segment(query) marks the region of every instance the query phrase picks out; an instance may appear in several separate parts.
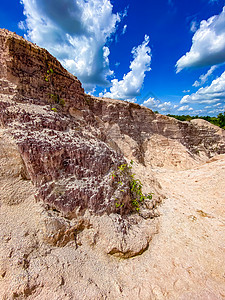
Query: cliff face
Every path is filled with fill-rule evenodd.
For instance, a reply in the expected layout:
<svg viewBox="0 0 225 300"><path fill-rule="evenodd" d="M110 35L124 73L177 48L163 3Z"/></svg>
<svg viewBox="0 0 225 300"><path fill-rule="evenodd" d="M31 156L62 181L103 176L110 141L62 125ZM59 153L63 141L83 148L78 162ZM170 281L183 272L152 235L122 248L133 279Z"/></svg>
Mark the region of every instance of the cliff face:
<svg viewBox="0 0 225 300"><path fill-rule="evenodd" d="M122 101L100 98L90 97L90 108L104 123L106 134L119 144L122 149L124 148L124 155L132 155L142 163L146 165L175 168L186 168L191 166L200 160L204 160L215 155L224 153L225 149L225 131L205 121L198 120L194 120L190 122L181 122L173 118L154 113L150 110L137 104Z"/></svg>
<svg viewBox="0 0 225 300"><path fill-rule="evenodd" d="M113 182L110 172L115 171L119 165L125 163L123 156L114 150L105 142L106 138L100 130L94 127L95 123L93 115L88 109L88 105L80 82L63 68L58 61L45 50L38 47L7 31L1 31L1 58L1 82L3 86L0 105L1 111L1 127L12 127L12 133L27 169L28 176L38 188L37 199L42 200L67 214L71 213L77 208L83 210L87 208L92 211L101 213L105 211L111 212L116 210L115 197L119 193L118 188ZM124 200L124 211L129 210L129 196L127 191L120 195Z"/></svg>
<svg viewBox="0 0 225 300"><path fill-rule="evenodd" d="M188 167L199 160L225 151L224 136L224 131L207 123L202 125L195 123L180 122L171 118L154 114L151 110L132 103L107 99L100 99L85 95L80 83L77 78L68 73L55 58L46 51L5 30L1 30L0 40L1 86L0 118L2 127L12 127L12 133L27 169L28 176L38 188L37 198L42 200L68 215L78 208L82 210L87 208L95 212L116 212L115 199L122 198L121 202L125 204L121 210L126 212L131 210L129 191L123 186L120 192L111 175L121 165L125 163L123 155L135 160L144 165L157 166Z"/></svg>
<svg viewBox="0 0 225 300"><path fill-rule="evenodd" d="M41 104L60 104L60 99L64 100L66 104L66 108L69 106L75 106L79 108L85 108L84 92L78 79L66 71L56 59L45 50L6 30L1 30L1 38L0 45L1 49L0 54L0 70L1 82L0 80L1 93L6 94L14 94L15 101L18 101Z"/></svg>
<svg viewBox="0 0 225 300"><path fill-rule="evenodd" d="M160 223L157 207L167 192L162 185L168 185L156 175L164 169L178 170L187 169L207 161L210 157L225 153L225 134L223 130L202 120L183 122L158 114L154 114L151 110L133 103L123 101L93 97L85 94L78 79L66 71L56 59L43 49L6 30L0 30L0 200L2 235L0 235L0 247L2 254L0 258L0 274L2 281L0 296L6 299L13 297L31 297L66 299L85 299L82 286L88 285L89 293L87 299L123 299L152 299L154 292L148 292L143 297L137 292L129 294L129 285L134 290L133 284L127 283L127 292L123 293L119 281L113 287L110 283L112 270L113 275L120 266L118 262L112 267L107 255L125 258L139 256L148 250L152 239L165 224ZM145 199L144 203L136 206L132 189L138 178L143 184L143 193L148 194L154 192L153 199ZM64 278L59 274L52 279L47 270L54 264L49 254L54 250L59 263L58 272L66 272L67 284L63 291ZM99 290L93 282L93 277L96 272L106 272L109 282ZM71 283L70 272L80 281L77 288ZM72 255L76 258L78 273L73 273ZM48 293L49 286L55 285L57 292ZM84 263L88 271L83 275L82 267ZM72 265L70 271L64 268L67 263ZM134 161L133 167L128 167L130 159ZM65 248L61 253L56 246ZM88 280L89 267L92 274ZM61 259L65 253L67 261ZM10 228L10 234L7 230L8 223ZM125 270L129 275L130 267ZM99 284L102 280L99 274ZM86 252L89 260L85 259Z"/></svg>

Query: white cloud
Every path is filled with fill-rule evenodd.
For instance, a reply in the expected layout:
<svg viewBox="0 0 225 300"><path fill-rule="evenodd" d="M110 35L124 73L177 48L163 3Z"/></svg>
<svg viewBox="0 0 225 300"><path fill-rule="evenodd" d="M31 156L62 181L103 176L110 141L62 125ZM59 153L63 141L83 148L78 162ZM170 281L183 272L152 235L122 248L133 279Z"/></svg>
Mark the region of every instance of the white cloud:
<svg viewBox="0 0 225 300"><path fill-rule="evenodd" d="M222 103L218 103L213 105L215 107L217 107L222 105Z"/></svg>
<svg viewBox="0 0 225 300"><path fill-rule="evenodd" d="M125 24L123 28L122 34L125 34L127 29L127 25Z"/></svg>
<svg viewBox="0 0 225 300"><path fill-rule="evenodd" d="M184 93L189 93L190 91L190 89L186 90L181 91Z"/></svg>
<svg viewBox="0 0 225 300"><path fill-rule="evenodd" d="M211 67L206 74L204 74L199 77L200 80L198 81L196 80L193 85L193 86L198 87L204 84L212 74L217 67L217 65L216 67L215 65Z"/></svg>
<svg viewBox="0 0 225 300"><path fill-rule="evenodd" d="M225 105L222 106L217 108L215 108L207 112L209 114L214 115L214 116L219 114L220 113L225 111Z"/></svg>
<svg viewBox="0 0 225 300"><path fill-rule="evenodd" d="M186 106L182 106L177 110L180 111L191 111L194 109L188 106L190 105L184 105Z"/></svg>
<svg viewBox="0 0 225 300"><path fill-rule="evenodd" d="M166 102L162 102L159 100L152 97L148 98L150 99L145 100L141 105L149 108L153 110L157 110L163 113L168 113L173 109L177 108L178 107L177 105L173 105L170 101Z"/></svg>
<svg viewBox="0 0 225 300"><path fill-rule="evenodd" d="M221 76L216 79L212 81L211 85L210 85L206 87L201 87L197 92L190 95L185 95L180 102L181 104L188 103L204 103L213 104L219 102L224 103L225 101L225 72L223 72Z"/></svg>
<svg viewBox="0 0 225 300"><path fill-rule="evenodd" d="M130 64L130 71L126 74L124 74L123 79L119 81L118 79L114 79L110 82L112 82L112 86L109 92L102 93L98 96L100 96L117 99L129 100L134 101L135 97L139 95L143 84L146 72L151 70L150 66L151 60L151 50L149 46L148 47L149 42L149 38L146 34L143 43L137 47L132 48L133 60Z"/></svg>
<svg viewBox="0 0 225 300"><path fill-rule="evenodd" d="M206 115L207 111L204 109L197 109L192 111L192 115Z"/></svg>
<svg viewBox="0 0 225 300"><path fill-rule="evenodd" d="M26 28L26 23L24 21L20 21L18 24L19 29L24 30L25 32Z"/></svg>
<svg viewBox="0 0 225 300"><path fill-rule="evenodd" d="M150 98L144 101L142 105L147 107L151 109L154 109L159 107L157 106L161 103L160 100L158 100L152 97L150 97Z"/></svg>
<svg viewBox="0 0 225 300"><path fill-rule="evenodd" d="M77 76L85 84L90 88L97 84L102 85L108 85L107 77L113 74L109 67L109 61L108 57L110 52L106 44L115 32L118 24L123 16L112 12L113 7L109 0L62 0L58 1L52 0L20 0L24 7L24 13L26 17L26 23L20 23L20 28L24 27L29 28L26 37L40 46L45 48L58 58L61 62L69 71Z"/></svg>
<svg viewBox="0 0 225 300"><path fill-rule="evenodd" d="M182 69L190 67L198 67L217 64L225 62L225 5L221 13L221 14L213 16L206 21L206 20L201 21L199 29L195 33L192 39L192 45L190 51L180 58L176 63L177 73L181 71Z"/></svg>
<svg viewBox="0 0 225 300"><path fill-rule="evenodd" d="M164 102L158 105L159 110L163 112L170 111L172 107L172 103L170 101L168 102Z"/></svg>
<svg viewBox="0 0 225 300"><path fill-rule="evenodd" d="M198 28L198 22L194 20L193 20L190 25L191 25L190 28L191 33L192 32L196 32Z"/></svg>

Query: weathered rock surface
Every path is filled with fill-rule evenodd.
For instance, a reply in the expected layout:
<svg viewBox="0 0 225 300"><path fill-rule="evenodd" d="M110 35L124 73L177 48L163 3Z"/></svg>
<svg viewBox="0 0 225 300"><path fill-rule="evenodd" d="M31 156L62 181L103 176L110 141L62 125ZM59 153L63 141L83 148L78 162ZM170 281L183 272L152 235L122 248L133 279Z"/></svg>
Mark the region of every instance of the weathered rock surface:
<svg viewBox="0 0 225 300"><path fill-rule="evenodd" d="M167 167L179 169L189 168L200 161L204 161L217 154L221 154L225 152L225 131L222 129L203 120L194 120L190 122L182 122L172 118L158 114L153 113L151 110L133 103L109 99L89 97L90 109L103 121L106 134L116 142L124 154L135 158L141 163L145 165L149 164L153 167Z"/></svg>
<svg viewBox="0 0 225 300"><path fill-rule="evenodd" d="M86 215L86 224L81 224L77 219L69 220L59 216L57 212L47 211L39 202L35 203L32 193L29 197L20 193L22 201L16 205L1 204L0 213L0 294L2 299L111 299L161 299L165 300L184 299L224 299L225 295L224 274L224 261L225 257L224 248L225 241L224 227L225 223L224 214L224 195L225 157L221 155L202 165L189 170L179 171L168 170L160 168L154 170L154 174L160 182L167 197L160 208L160 215L154 235L150 235L154 227L154 220L146 220L146 227L138 218L138 227L131 221L121 220L120 215L102 216ZM127 259L121 259L129 253L137 256ZM121 232L129 226L127 235ZM54 227L59 230L58 241ZM129 246L128 237L132 238L132 242ZM142 237L149 234L147 241ZM140 255L135 254L140 251L145 251ZM76 231L69 231L73 226ZM123 256L117 257L124 250ZM64 245L67 238L70 242ZM70 234L75 235L70 240Z"/></svg>
<svg viewBox="0 0 225 300"><path fill-rule="evenodd" d="M202 120L183 122L154 113L148 109L135 104L117 100L96 98L85 94L78 79L69 73L45 50L6 30L0 30L0 299L8 299L166 299L225 299L223 263L224 259L224 183L225 165L224 155L214 156L225 153L225 134L223 130ZM144 194L154 192L153 199L147 199L134 214L130 184L132 180L130 172L120 173L117 168L133 159L132 173L142 182ZM162 206L157 205L163 200Z"/></svg>
<svg viewBox="0 0 225 300"><path fill-rule="evenodd" d="M105 142L106 136L96 127L93 115L88 109L83 90L79 81L71 75L46 51L6 31L1 31L1 56L0 61L2 61L1 76L3 81L9 80L15 87L14 91L4 90L0 100L1 118L1 126L10 128L23 160L28 174L32 181L38 188L37 199L41 200L67 215L73 214L78 209L82 211L87 208L95 213L112 212L117 210L115 204L115 195L120 195L124 202L123 211L131 211L129 190L119 194L119 186L114 183L110 174L116 170L119 165L125 163L123 156L114 150Z"/></svg>
<svg viewBox="0 0 225 300"><path fill-rule="evenodd" d="M61 98L65 101L65 105L64 109L67 109L69 105L81 108L85 107L86 103L84 97L84 90L82 89L80 81L74 76L67 72L56 59L45 50L29 42L13 33L6 30L1 30L0 53L0 81L1 93L8 94L15 93L14 101L20 101L32 103L43 104L50 103L59 104Z"/></svg>

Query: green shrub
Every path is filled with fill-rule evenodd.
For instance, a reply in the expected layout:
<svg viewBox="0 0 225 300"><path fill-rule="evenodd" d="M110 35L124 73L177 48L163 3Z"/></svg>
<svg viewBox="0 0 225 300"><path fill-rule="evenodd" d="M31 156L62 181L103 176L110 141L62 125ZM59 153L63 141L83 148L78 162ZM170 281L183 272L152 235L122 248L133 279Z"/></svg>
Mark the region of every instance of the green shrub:
<svg viewBox="0 0 225 300"><path fill-rule="evenodd" d="M174 115L168 114L167 116L175 118L181 121L189 121L195 119L203 119L211 123L224 129L225 129L225 112L217 114L217 117L204 116L200 116L196 115L197 116L183 115Z"/></svg>
<svg viewBox="0 0 225 300"><path fill-rule="evenodd" d="M61 98L60 98L58 94L51 94L53 93L49 94L50 100L51 98L50 103L54 104L58 104L63 107L65 106L65 100Z"/></svg>
<svg viewBox="0 0 225 300"><path fill-rule="evenodd" d="M130 204L133 209L134 210L138 212L140 210L140 206L143 205L144 201L147 199L151 200L152 198L152 193L146 194L143 193L142 190L143 185L139 179L135 179L135 174L132 173L132 169L133 161L131 161L130 164L123 164L119 166L118 167L116 171L112 172L110 176L111 176L117 186L117 187L121 187L120 191L122 195L128 192L131 200ZM117 209L124 207L125 204L119 200L117 197L115 200L115 205ZM123 199L123 197L120 198Z"/></svg>

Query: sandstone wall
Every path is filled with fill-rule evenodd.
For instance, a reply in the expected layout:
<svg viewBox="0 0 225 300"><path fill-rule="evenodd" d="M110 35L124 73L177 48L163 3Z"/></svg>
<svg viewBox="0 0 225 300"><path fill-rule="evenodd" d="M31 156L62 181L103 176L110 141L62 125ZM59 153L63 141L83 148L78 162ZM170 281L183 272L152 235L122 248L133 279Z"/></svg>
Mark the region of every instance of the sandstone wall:
<svg viewBox="0 0 225 300"><path fill-rule="evenodd" d="M111 174L117 172L119 166L126 162L121 152L111 148L106 142L106 136L99 128L95 127L96 123L93 113L89 110L88 103L80 82L76 77L70 74L61 66L59 62L44 49L38 47L18 36L5 30L0 30L0 59L1 65L0 74L2 86L0 90L0 127L8 128L16 144L26 167L26 171L33 183L37 188L36 199L41 200L52 208L58 210L64 214L71 217L77 214L82 214L87 209L92 212L98 214L115 212L128 213L132 212L131 198L129 186L129 176L125 176L128 186L120 186ZM116 203L118 197L123 206L117 208Z"/></svg>
<svg viewBox="0 0 225 300"><path fill-rule="evenodd" d="M120 187L118 183L111 175L118 170L118 166L126 162L124 158L135 160L145 166L187 168L204 159L225 152L225 141L224 130L205 122L181 122L163 115L155 114L150 110L137 104L117 100L96 98L85 94L78 79L66 71L56 59L43 49L6 30L0 30L0 81L1 85L0 100L0 127L9 129L18 147L30 178L38 189L36 197L54 208L70 215L75 211L88 209L96 213L111 212L117 212L126 213L131 211L131 195L129 189L129 179L125 179L124 186ZM125 205L117 210L116 203L117 199Z"/></svg>
<svg viewBox="0 0 225 300"><path fill-rule="evenodd" d="M5 30L0 31L0 299L7 299L142 299L221 299L224 295L224 226L223 212L224 208L224 157L207 158L216 154L224 153L224 131L204 121L180 122L172 118L154 114L151 110L132 103L116 100L97 98L85 95L77 78L71 75L46 51ZM132 169L143 185L143 191L147 193L154 192L153 199L145 201L137 212L132 205L130 176L124 174L119 183L118 168L131 159L135 160ZM188 168L207 159L207 163L190 170L175 172L167 168ZM162 205L156 208L163 197Z"/></svg>
<svg viewBox="0 0 225 300"><path fill-rule="evenodd" d="M126 151L131 153L130 154L144 164L150 161L153 166L164 166L163 160L168 161L174 167L179 166L186 168L190 166L190 161L194 161L205 160L214 155L225 153L225 132L224 130L205 121L200 121L182 122L170 117L159 114L155 114L152 110L134 103L116 100L93 97L89 97L89 105L90 109L101 121L107 136L116 142L121 150L126 156ZM161 158L161 163L157 161ZM151 150L148 150L150 146Z"/></svg>
<svg viewBox="0 0 225 300"><path fill-rule="evenodd" d="M16 93L15 101L27 101L40 104L46 103L53 104L60 104L66 108L70 106L75 106L78 108L83 108L87 105L84 100L84 91L79 80L64 69L61 65L48 51L33 44L7 30L0 29L0 87L3 93L7 94Z"/></svg>

